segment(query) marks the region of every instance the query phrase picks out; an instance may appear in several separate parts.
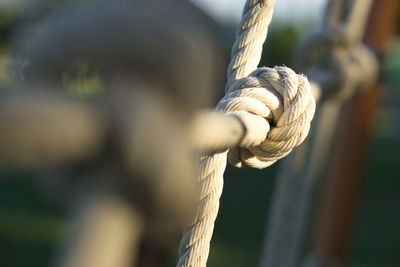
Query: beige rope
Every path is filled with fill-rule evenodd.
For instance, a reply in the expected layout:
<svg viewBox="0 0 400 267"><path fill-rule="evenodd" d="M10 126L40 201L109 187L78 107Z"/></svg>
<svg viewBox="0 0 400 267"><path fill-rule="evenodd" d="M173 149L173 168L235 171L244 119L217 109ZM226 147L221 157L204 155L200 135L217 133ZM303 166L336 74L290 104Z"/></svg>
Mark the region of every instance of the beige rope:
<svg viewBox="0 0 400 267"><path fill-rule="evenodd" d="M237 167L241 167L245 164L254 168L266 168L289 153L294 148L303 142L309 131L310 124L315 111L315 102L310 85L306 77L295 73L291 69L284 67L275 67L274 69L268 68L260 68L256 70L247 77L240 80L232 85L231 90L218 104L216 108L229 113L233 113L240 117L247 130L246 134L239 146L229 150L228 159L231 164Z"/></svg>
<svg viewBox="0 0 400 267"><path fill-rule="evenodd" d="M228 74L228 79L226 87L226 91L230 90L231 85L237 80L247 76L256 69L261 58L263 44L267 36L268 31L268 27L272 19L274 0L248 0L245 5L239 29L235 43L233 45L231 55L231 61L228 67L227 76Z"/></svg>
<svg viewBox="0 0 400 267"><path fill-rule="evenodd" d="M275 0L248 0L245 6L240 30L232 51L232 59L228 69L228 81L226 89L227 94L218 104L216 110L234 115L240 119L245 129L245 134L236 148L211 153L201 158L198 180L200 184L200 203L198 209L181 241L179 252L180 258L177 266L206 266L210 242L219 206L219 199L221 195L223 186L223 173L226 166L227 156L230 163L238 167L245 165L258 168L263 168L269 166L286 155L303 141L308 133L315 108L315 101L312 95L311 87L306 77L297 74L287 67L263 68L256 69L261 56L262 46L267 34L267 29L272 17L272 10Z"/></svg>

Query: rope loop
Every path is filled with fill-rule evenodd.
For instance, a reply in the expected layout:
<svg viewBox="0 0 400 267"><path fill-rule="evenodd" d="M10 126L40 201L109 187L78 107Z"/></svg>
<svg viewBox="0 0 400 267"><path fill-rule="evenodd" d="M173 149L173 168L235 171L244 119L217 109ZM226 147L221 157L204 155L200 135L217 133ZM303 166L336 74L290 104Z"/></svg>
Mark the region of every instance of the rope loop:
<svg viewBox="0 0 400 267"><path fill-rule="evenodd" d="M312 93L310 84L305 76L296 73L289 68L285 67L265 68L257 68L248 76L238 80L231 85L228 92L217 105L217 110L238 116L246 128L246 133L239 146L228 150L228 161L237 168L245 165L256 168L265 168L282 158L303 142L309 131L311 121L314 115L316 103Z"/></svg>

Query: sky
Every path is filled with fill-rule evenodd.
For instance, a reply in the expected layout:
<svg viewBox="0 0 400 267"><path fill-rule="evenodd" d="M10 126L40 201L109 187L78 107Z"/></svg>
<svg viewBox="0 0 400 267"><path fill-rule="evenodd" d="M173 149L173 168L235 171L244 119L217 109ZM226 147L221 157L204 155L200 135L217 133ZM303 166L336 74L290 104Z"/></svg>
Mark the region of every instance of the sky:
<svg viewBox="0 0 400 267"><path fill-rule="evenodd" d="M327 1L328 0L276 0L274 11L274 19L290 21L294 22L298 20L306 18L310 20L318 21L322 16L323 8ZM203 9L217 20L221 22L234 21L238 21L241 15L241 11L246 0L189 0ZM0 5L8 5L14 6L31 1L32 0L0 0Z"/></svg>
<svg viewBox="0 0 400 267"><path fill-rule="evenodd" d="M321 18L324 6L328 0L276 0L274 13L274 17L280 20L295 21L298 19L307 18L313 20L318 20ZM190 0L203 9L220 22L236 20L239 20L245 0Z"/></svg>

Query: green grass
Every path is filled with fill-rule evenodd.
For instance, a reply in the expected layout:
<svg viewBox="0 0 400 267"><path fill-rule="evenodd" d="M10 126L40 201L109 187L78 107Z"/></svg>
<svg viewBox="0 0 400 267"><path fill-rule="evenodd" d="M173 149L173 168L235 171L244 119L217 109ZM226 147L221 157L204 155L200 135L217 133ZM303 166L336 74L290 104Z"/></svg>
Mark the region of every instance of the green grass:
<svg viewBox="0 0 400 267"><path fill-rule="evenodd" d="M59 245L61 244L61 239L66 228L66 222L63 218L62 211L53 206L49 200L42 195L33 180L34 177L26 173L18 172L1 172L0 178L0 266L18 267L29 266L48 266Z"/></svg>

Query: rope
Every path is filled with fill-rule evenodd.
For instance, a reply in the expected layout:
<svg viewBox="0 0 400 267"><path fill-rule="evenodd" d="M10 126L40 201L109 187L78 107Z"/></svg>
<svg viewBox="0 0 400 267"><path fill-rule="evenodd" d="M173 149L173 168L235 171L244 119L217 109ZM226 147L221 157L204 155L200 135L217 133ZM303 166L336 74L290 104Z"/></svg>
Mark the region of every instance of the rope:
<svg viewBox="0 0 400 267"><path fill-rule="evenodd" d="M232 84L237 80L247 76L256 69L261 58L263 44L267 36L268 31L268 27L272 19L274 0L248 0L245 5L239 29L235 43L233 45L231 53L231 61L228 67L227 75L228 79L226 87L226 91L228 91Z"/></svg>
<svg viewBox="0 0 400 267"><path fill-rule="evenodd" d="M232 59L228 69L228 80L226 88L226 95L218 104L215 110L238 116L246 130L244 136L236 148L211 153L201 157L198 178L200 189L199 197L200 203L194 216L182 238L179 250L180 257L177 266L206 266L213 229L219 206L219 201L223 187L223 173L225 169L227 158L232 165L239 167L246 165L257 168L266 168L289 153L294 148L303 142L308 133L315 109L315 101L312 95L311 87L306 77L297 74L287 67L263 68L256 69L261 56L263 43L267 35L267 30L272 18L274 0L248 0L245 6L238 36L232 50Z"/></svg>
<svg viewBox="0 0 400 267"><path fill-rule="evenodd" d="M313 125L312 140L303 145L282 162L281 167L274 191L266 229L265 242L259 267L291 267L300 265L304 242L310 221L310 215L313 211L313 197L323 175L323 168L326 164L332 144L342 105L346 101L357 91L376 78L378 64L374 56L361 42L367 22L367 16L371 9L372 0L330 0L325 13L325 20L321 30L308 37L298 48L296 62L313 82L317 82L321 89L322 98L317 118ZM319 52L320 56L315 58L315 51ZM308 266L315 266L315 264L304 264Z"/></svg>
<svg viewBox="0 0 400 267"><path fill-rule="evenodd" d="M294 60L297 66L301 68L313 82L317 82L323 90L322 95L324 99L331 99L335 98L341 101L345 101L355 93L357 89L372 83L376 80L378 72L378 62L374 53L366 46L362 42L362 37L364 33L373 1L371 0L345 0L339 1L333 0L328 3L325 14L324 22L320 30L312 34L301 43L296 52ZM315 57L315 51L319 51L319 56Z"/></svg>

